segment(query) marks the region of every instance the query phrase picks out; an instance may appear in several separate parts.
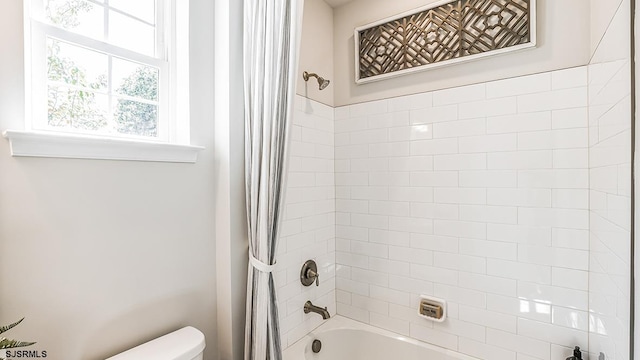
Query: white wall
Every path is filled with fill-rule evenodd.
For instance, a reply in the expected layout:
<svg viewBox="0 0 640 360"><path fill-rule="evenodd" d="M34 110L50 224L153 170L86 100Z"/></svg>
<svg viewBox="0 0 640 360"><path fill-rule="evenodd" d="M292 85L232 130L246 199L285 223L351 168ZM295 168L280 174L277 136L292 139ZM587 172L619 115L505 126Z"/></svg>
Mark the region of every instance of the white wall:
<svg viewBox="0 0 640 360"><path fill-rule="evenodd" d="M215 5L215 117L203 120L215 123L215 157L214 161L215 187L215 229L216 255L218 355L218 360L239 360L244 358L244 338L246 295L246 284L248 265L248 245L246 219L244 169L243 32L243 2L232 0L216 0Z"/></svg>
<svg viewBox="0 0 640 360"><path fill-rule="evenodd" d="M603 39L611 24L613 19L623 3L628 5L628 2L621 0L590 0L591 15L590 18L590 47L591 55L595 54L597 50L603 51L601 47Z"/></svg>
<svg viewBox="0 0 640 360"><path fill-rule="evenodd" d="M630 35L630 4L628 0L620 1L592 1L592 21L594 52L589 69L589 114L590 190L590 266L589 280L590 320L590 348L594 359L601 352L606 354L606 359L629 360L630 308L631 188L631 88Z"/></svg>
<svg viewBox="0 0 640 360"><path fill-rule="evenodd" d="M470 84L584 65L588 64L590 53L589 2L581 0L538 0L538 31L539 45L537 49L485 59L463 64L396 78L380 82L361 85L356 85L354 81L354 46L353 31L355 27L363 25L422 6L433 1L415 0L392 1L384 0L358 0L334 9L335 85L335 104L338 106Z"/></svg>
<svg viewBox="0 0 640 360"><path fill-rule="evenodd" d="M333 43L334 35L333 9L323 0L304 0L304 11L298 75L297 80L297 94L309 98L326 105L333 106L334 102L334 91L335 87L334 70L334 50ZM310 73L316 73L323 77L332 81L332 84L324 90L320 91L316 79L312 78L308 83L304 81L302 75L303 71L307 71Z"/></svg>
<svg viewBox="0 0 640 360"><path fill-rule="evenodd" d="M336 273L338 313L382 328L484 359L565 359L575 345L588 349L588 198L587 67L570 69L336 108ZM448 302L448 320L438 325L417 316L419 294L438 296Z"/></svg>
<svg viewBox="0 0 640 360"><path fill-rule="evenodd" d="M279 313L283 348L291 345L322 322L322 318L316 314L303 314L304 303L309 300L318 306L327 307L331 314L336 314L335 295L335 195L334 172L334 112L333 108L297 95L294 117L291 132L291 143L290 158L284 215L279 242L278 255L278 269L275 274L275 281L278 288ZM300 271L303 264L307 259L315 259L320 276L319 286L304 287L300 281Z"/></svg>
<svg viewBox="0 0 640 360"><path fill-rule="evenodd" d="M353 84L353 28L424 4L416 1L357 0L334 10L335 105L365 103L336 108L335 146L336 218L336 295L339 314L475 356L490 359L552 359L569 357L574 344L590 351L594 359L603 351L608 359L628 359L629 317L630 136L629 1L539 1L539 49L361 86ZM415 316L418 293L437 295L450 301L450 319L444 324L431 324ZM316 323L288 332L289 345Z"/></svg>
<svg viewBox="0 0 640 360"><path fill-rule="evenodd" d="M539 49L361 86L353 83L353 28L424 4L416 1L357 0L334 10L335 105L365 103L336 108L335 151L336 213L336 273L338 314L486 359L552 359L569 357L575 344L590 352L593 359L603 352L607 359L628 359L629 319L630 144L629 1L539 1ZM431 325L416 316L417 294L435 294L451 302L449 322ZM289 342L299 338L297 331L287 334Z"/></svg>
<svg viewBox="0 0 640 360"><path fill-rule="evenodd" d="M196 165L180 164L10 157L8 141L0 140L0 313L0 323L5 324L26 316L24 323L9 333L11 337L39 342L32 349L47 350L50 358L101 359L185 325L194 325L205 333L207 341L206 359L217 359L215 249L213 185L216 176L213 158L213 24L213 1L192 0L191 106L193 143L207 147ZM23 0L8 0L0 4L0 48L3 55L0 60L0 129L21 129L24 121L22 19Z"/></svg>

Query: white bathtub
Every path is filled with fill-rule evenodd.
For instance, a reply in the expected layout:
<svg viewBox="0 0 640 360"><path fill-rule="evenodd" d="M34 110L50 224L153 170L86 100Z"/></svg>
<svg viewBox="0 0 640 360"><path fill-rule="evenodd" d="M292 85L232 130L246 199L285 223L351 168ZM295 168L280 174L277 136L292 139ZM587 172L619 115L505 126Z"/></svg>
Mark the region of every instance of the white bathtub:
<svg viewBox="0 0 640 360"><path fill-rule="evenodd" d="M397 334L339 316L335 316L284 351L284 360L387 360L391 359L404 360L477 360L479 359L419 341L407 338ZM322 342L322 350L318 353L312 353L311 344L316 338Z"/></svg>

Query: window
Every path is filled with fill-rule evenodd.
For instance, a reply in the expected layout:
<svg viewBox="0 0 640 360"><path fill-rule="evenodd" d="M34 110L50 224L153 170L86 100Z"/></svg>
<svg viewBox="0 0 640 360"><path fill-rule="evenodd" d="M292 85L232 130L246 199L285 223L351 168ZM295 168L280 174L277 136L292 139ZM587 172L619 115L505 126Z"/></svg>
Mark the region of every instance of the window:
<svg viewBox="0 0 640 360"><path fill-rule="evenodd" d="M27 105L27 120L24 129L32 134L57 134L56 141L59 145L65 137L82 138L85 145L89 142L83 140L94 138L102 139L101 148L109 138L117 146L145 143L182 145L181 151L189 144L188 82L188 1L178 0L26 0L25 10ZM11 131L8 136L12 140Z"/></svg>

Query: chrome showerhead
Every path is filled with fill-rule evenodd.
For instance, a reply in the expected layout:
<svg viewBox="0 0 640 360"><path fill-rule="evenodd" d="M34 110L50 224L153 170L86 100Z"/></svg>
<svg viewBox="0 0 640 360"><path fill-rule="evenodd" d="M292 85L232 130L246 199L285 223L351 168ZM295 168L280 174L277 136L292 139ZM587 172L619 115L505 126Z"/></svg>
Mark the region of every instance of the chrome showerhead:
<svg viewBox="0 0 640 360"><path fill-rule="evenodd" d="M325 79L321 77L314 73L309 73L306 71L303 72L303 80L308 81L311 77L315 77L317 80L319 86L319 90L323 90L329 86L330 82L330 80Z"/></svg>

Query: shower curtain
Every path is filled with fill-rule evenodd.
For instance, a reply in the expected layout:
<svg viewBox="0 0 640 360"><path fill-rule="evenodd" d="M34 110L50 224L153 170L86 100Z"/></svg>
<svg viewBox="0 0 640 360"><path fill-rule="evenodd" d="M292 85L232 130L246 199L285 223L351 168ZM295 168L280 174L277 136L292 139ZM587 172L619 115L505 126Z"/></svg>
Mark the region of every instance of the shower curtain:
<svg viewBox="0 0 640 360"><path fill-rule="evenodd" d="M244 69L245 101L245 167L246 201L249 236L249 269L248 273L245 336L245 360L282 360L275 282L272 273L276 262L277 239L285 187L289 124L291 120L295 91L299 37L301 27L303 0L244 0Z"/></svg>

